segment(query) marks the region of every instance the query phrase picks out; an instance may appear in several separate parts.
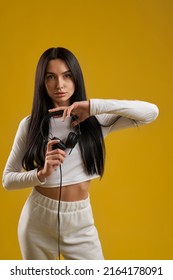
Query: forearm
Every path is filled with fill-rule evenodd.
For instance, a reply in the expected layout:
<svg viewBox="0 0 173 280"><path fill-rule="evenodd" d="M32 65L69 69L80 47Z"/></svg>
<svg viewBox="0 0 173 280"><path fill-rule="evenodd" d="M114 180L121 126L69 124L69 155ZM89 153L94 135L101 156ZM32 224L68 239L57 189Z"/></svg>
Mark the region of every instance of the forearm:
<svg viewBox="0 0 173 280"><path fill-rule="evenodd" d="M154 104L148 102L142 101L134 101L122 100L102 99L91 99L90 102L90 115L110 114L114 114L117 116L119 116L138 121L142 123L148 123L153 121L157 118L158 114L158 107Z"/></svg>
<svg viewBox="0 0 173 280"><path fill-rule="evenodd" d="M37 174L37 169L34 169L34 170L23 172L12 172L5 170L3 174L3 178L2 183L3 183L3 187L8 190L14 190L27 188L32 187L43 184L45 182L41 182L38 177Z"/></svg>

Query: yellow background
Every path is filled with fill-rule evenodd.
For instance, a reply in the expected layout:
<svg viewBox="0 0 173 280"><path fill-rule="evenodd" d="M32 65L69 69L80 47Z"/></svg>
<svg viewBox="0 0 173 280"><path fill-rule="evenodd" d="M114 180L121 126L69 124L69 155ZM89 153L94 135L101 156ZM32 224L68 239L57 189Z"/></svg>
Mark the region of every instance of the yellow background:
<svg viewBox="0 0 173 280"><path fill-rule="evenodd" d="M173 155L172 110L173 96L172 92L173 86L173 0L109 0L105 1L95 0L80 1L74 0L60 1L56 0L46 1L42 0L34 1L1 1L0 8L0 80L1 99L0 120L0 138L1 176L6 161L20 120L30 113L32 102L35 69L38 60L43 51L52 46L63 46L70 49L77 57L81 65L84 74L88 98L140 99L156 103L160 110L159 118L153 123L138 129L123 130L108 136L106 141L107 149L106 171L103 179L93 181L90 192L95 219L106 259L173 259L173 188L172 179ZM7 192L1 186L0 191L0 259L21 259L17 238L17 224L22 207L31 189Z"/></svg>

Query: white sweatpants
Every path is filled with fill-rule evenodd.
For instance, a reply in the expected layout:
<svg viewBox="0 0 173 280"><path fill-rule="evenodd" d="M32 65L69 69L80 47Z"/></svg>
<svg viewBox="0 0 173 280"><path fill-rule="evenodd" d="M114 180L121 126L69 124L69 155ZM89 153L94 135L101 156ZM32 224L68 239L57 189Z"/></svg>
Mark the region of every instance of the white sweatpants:
<svg viewBox="0 0 173 280"><path fill-rule="evenodd" d="M20 218L18 228L18 235L20 247L23 259L28 260L52 260L58 258L58 201L49 198L41 194L34 189L33 189L24 206ZM104 259L97 231L95 227L89 197L88 199L74 202L67 202L61 201L60 208L60 251L65 260L100 260Z"/></svg>

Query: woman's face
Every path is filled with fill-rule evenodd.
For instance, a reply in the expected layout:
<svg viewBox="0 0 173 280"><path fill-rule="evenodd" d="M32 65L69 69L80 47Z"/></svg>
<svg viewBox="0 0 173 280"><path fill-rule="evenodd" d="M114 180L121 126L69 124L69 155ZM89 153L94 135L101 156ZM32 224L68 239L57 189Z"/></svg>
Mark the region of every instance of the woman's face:
<svg viewBox="0 0 173 280"><path fill-rule="evenodd" d="M52 100L55 107L62 106L69 106L70 104L70 99L73 94L75 90L75 85L72 76L72 74L65 62L61 59L54 59L49 61L46 71L45 80L45 85L47 92L49 96Z"/></svg>

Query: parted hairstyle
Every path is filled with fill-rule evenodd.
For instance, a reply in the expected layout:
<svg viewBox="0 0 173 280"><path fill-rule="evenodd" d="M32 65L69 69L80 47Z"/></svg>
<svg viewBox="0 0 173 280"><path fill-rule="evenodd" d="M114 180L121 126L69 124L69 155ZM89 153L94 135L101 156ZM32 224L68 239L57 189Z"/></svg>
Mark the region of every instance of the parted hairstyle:
<svg viewBox="0 0 173 280"><path fill-rule="evenodd" d="M61 59L65 62L70 69L75 86L75 90L70 100L70 104L76 101L82 101L87 100L83 76L80 65L79 65L78 61L71 51L61 47L50 48L45 51L40 58L36 70L35 81L35 85L32 109L28 130L28 134L26 144L26 148L22 163L24 169L28 171L36 168L37 167L44 167L46 144L40 132L40 125L42 120L48 113L49 109L54 107L53 103L47 92L45 85L45 77L48 64L50 60ZM81 135L79 139L79 145L84 165L88 174L98 174L102 177L104 170L104 166L105 150L104 141L100 124L99 123L95 116L91 116L84 121L80 123ZM49 122L44 129L44 135L48 138L49 130Z"/></svg>

